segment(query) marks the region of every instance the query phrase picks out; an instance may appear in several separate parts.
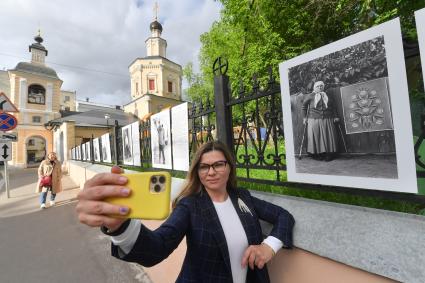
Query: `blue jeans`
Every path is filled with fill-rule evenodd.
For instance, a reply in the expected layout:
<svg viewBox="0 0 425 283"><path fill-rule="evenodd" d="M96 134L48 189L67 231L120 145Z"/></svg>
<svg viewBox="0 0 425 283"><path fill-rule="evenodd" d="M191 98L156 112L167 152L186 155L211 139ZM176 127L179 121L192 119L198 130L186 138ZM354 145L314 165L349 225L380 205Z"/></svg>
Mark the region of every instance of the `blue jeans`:
<svg viewBox="0 0 425 283"><path fill-rule="evenodd" d="M44 192L41 192L40 197L40 202L41 204L45 204L47 198L47 194L50 190L51 195L50 198L51 201L54 201L56 196L56 194L52 191L51 187L49 188Z"/></svg>

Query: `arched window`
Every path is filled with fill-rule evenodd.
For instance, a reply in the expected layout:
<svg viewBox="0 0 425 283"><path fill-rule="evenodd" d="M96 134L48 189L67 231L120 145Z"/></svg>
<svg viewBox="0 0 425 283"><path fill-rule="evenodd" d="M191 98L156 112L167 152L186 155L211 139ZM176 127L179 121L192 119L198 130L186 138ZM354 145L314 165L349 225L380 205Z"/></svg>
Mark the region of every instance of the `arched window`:
<svg viewBox="0 0 425 283"><path fill-rule="evenodd" d="M36 84L33 84L28 87L28 103L39 104L45 104L45 92L46 92L44 87L40 85Z"/></svg>

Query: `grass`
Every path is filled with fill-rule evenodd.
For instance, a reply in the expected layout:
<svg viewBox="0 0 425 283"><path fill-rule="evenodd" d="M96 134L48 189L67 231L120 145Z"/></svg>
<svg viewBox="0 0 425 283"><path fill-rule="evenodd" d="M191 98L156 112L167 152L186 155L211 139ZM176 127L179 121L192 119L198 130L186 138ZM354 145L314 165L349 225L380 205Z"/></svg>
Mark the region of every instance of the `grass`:
<svg viewBox="0 0 425 283"><path fill-rule="evenodd" d="M286 195L311 199L367 207L401 212L421 215L425 215L425 204L399 200L395 200L378 197L348 194L340 192L325 191L318 189L307 189L294 186L280 186L249 182L239 181L238 184L239 187L252 190L268 192L276 194ZM276 170L253 169L249 169L249 178L255 179L276 181L277 177ZM257 154L253 146L248 146L246 151L243 145L240 145L236 156L239 162L243 162L243 155L252 155L256 157ZM145 171L151 167L147 165L140 167L121 165L121 168L138 171ZM268 154L274 155L274 145L267 144L263 154L266 159ZM425 195L425 178L419 178L418 183L420 186L419 194ZM247 170L243 168L238 168L236 173L238 177L248 178ZM172 176L178 178L186 178L186 172L176 171L171 171ZM278 141L278 154L285 154L284 141ZM283 170L279 170L279 179L283 182L287 181L287 173ZM425 146L421 146L420 155L425 156ZM254 163L259 160L253 158L250 162ZM285 164L285 160L282 155L282 164ZM419 167L418 170L425 170Z"/></svg>
<svg viewBox="0 0 425 283"><path fill-rule="evenodd" d="M239 181L238 184L241 187L252 190L263 191L277 194L294 196L312 199L352 205L409 213L414 214L425 215L425 204L399 200L395 200L378 197L348 194L337 192L323 191L316 189L304 189L294 186L287 186L267 185L258 183ZM277 180L277 174L275 170L249 169L249 178L265 180ZM240 163L244 159L239 155L251 154L255 156L257 155L254 148L250 146L245 150L244 146L239 146L237 154L237 158ZM248 174L246 168L238 168L236 173L238 177L248 178ZM279 179L283 182L287 181L287 171L279 170ZM268 154L274 154L274 146L267 145L264 156ZM285 152L284 142L278 142L278 153L281 154ZM419 193L425 195L424 186L420 186ZM424 178L418 178L418 184L425 183ZM425 146L421 147L422 156L425 156Z"/></svg>
<svg viewBox="0 0 425 283"><path fill-rule="evenodd" d="M237 186L247 189L268 192L276 194L286 195L311 199L353 205L401 212L415 214L425 215L425 204L411 202L398 200L394 200L375 197L346 194L338 192L333 192L308 189L303 189L295 187L267 185L248 182L239 181Z"/></svg>

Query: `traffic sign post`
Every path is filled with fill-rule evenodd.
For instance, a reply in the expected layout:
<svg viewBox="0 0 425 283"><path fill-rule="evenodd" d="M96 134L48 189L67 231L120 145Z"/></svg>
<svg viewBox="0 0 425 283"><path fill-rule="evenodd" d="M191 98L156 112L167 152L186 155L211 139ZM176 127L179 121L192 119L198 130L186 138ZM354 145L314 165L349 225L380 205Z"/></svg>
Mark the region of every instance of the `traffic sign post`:
<svg viewBox="0 0 425 283"><path fill-rule="evenodd" d="M18 124L17 118L8 113L4 112L3 112L1 113L0 114L0 131L9 131L15 128Z"/></svg>
<svg viewBox="0 0 425 283"><path fill-rule="evenodd" d="M0 131L6 132L14 129L18 124L16 117L6 112L20 112L16 107L3 92L0 92ZM4 181L6 192L7 198L10 198L9 189L8 171L7 168L8 161L12 159L12 150L11 141L17 141L17 135L12 133L7 134L3 133L0 137L0 161L3 161L4 167Z"/></svg>
<svg viewBox="0 0 425 283"><path fill-rule="evenodd" d="M6 132L1 133L0 131L0 142L17 142L18 140L18 136L16 132L12 132L4 133Z"/></svg>
<svg viewBox="0 0 425 283"><path fill-rule="evenodd" d="M9 198L10 198L9 186L8 173L7 166L8 162L6 161L11 160L12 155L11 153L12 149L11 142L1 142L0 145L0 161L3 161L4 165L4 182L6 193L6 197Z"/></svg>
<svg viewBox="0 0 425 283"><path fill-rule="evenodd" d="M6 95L5 93L1 92L0 95L0 112L19 112L19 111L16 107L9 99Z"/></svg>

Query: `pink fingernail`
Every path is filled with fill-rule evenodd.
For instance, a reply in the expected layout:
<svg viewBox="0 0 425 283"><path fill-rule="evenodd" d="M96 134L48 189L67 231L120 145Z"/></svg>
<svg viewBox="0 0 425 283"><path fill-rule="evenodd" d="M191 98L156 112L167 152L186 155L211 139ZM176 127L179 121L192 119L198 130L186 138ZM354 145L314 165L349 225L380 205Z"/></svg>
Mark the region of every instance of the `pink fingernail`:
<svg viewBox="0 0 425 283"><path fill-rule="evenodd" d="M126 188L125 188L121 189L121 191L122 195L126 196L130 194L130 189Z"/></svg>
<svg viewBox="0 0 425 283"><path fill-rule="evenodd" d="M127 178L123 176L120 176L118 180L120 183L126 183L127 182Z"/></svg>
<svg viewBox="0 0 425 283"><path fill-rule="evenodd" d="M124 215L128 213L129 209L126 207L120 207L119 212L120 210L120 214Z"/></svg>

